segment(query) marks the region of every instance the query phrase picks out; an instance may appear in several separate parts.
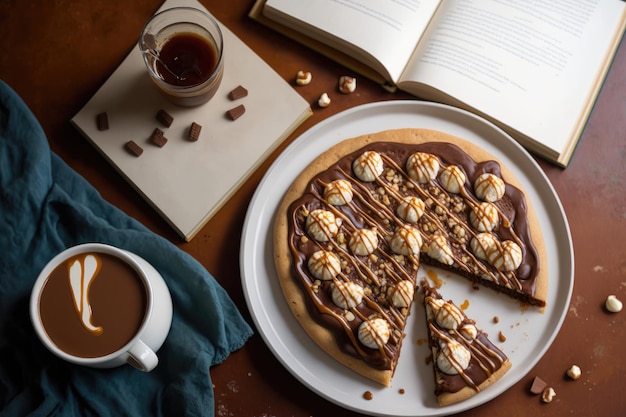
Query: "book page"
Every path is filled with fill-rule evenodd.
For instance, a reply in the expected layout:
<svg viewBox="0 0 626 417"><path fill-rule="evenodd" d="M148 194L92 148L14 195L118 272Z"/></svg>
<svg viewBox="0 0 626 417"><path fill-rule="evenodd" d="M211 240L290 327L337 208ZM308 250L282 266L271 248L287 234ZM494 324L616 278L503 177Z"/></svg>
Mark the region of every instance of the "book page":
<svg viewBox="0 0 626 417"><path fill-rule="evenodd" d="M510 0L450 0L443 3L405 73L402 80L419 81L442 91L551 148L560 152L564 148L589 101L589 97L605 63L609 47L619 34L618 29L623 22L626 3L616 0L546 0L542 1Z"/></svg>
<svg viewBox="0 0 626 417"><path fill-rule="evenodd" d="M272 18L276 17L276 12L288 16L294 21L300 23L300 28L307 26L314 36L324 38L329 43L347 43L355 46L382 64L393 81L398 79L437 7L440 0L267 0L264 13L271 13ZM361 55L358 59L368 60Z"/></svg>

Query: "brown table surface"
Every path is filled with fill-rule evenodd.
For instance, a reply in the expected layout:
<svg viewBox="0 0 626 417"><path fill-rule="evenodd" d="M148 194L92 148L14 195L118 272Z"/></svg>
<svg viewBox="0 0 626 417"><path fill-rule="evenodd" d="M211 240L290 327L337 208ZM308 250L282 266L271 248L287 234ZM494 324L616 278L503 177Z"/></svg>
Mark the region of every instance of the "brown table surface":
<svg viewBox="0 0 626 417"><path fill-rule="evenodd" d="M315 83L297 90L314 107L314 113L252 176L189 244L184 242L69 123L70 118L87 102L134 46L143 24L160 6L160 0L26 1L0 1L0 77L17 91L42 124L53 150L97 188L104 198L193 256L224 286L247 319L252 322L243 294L238 265L240 240L245 213L254 191L269 166L285 146L310 127L336 113L363 103L409 97L401 93L391 94L366 79L359 78L357 91L350 95L334 94L331 106L321 110L315 104L322 91L334 92L339 75L351 74L344 68L249 19L247 14L252 4L251 0L203 0L206 7L265 60L286 80L292 82L299 69L314 73ZM570 166L564 170L538 160L559 194L571 227L576 263L575 286L567 317L554 343L530 373L497 398L461 415L468 416L488 415L617 416L626 411L626 334L623 329L626 312L611 315L602 308L608 294L616 294L626 302L626 185L626 45L621 46ZM219 416L297 416L356 415L323 399L303 385L280 364L257 333L245 346L210 371L215 387L215 414ZM549 405L528 394L528 384L536 375L549 382L557 392L557 398ZM578 381L570 381L563 375L572 364L580 365L583 375Z"/></svg>

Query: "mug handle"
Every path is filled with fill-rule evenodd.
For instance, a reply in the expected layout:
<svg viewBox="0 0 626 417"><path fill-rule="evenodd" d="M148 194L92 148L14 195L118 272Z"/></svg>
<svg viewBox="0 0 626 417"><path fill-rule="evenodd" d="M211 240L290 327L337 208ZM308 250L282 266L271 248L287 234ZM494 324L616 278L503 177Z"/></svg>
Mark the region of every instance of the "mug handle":
<svg viewBox="0 0 626 417"><path fill-rule="evenodd" d="M147 372L151 371L156 367L158 363L158 359L155 353L141 340L137 340L135 344L129 349L129 355L127 362L134 367L142 371Z"/></svg>

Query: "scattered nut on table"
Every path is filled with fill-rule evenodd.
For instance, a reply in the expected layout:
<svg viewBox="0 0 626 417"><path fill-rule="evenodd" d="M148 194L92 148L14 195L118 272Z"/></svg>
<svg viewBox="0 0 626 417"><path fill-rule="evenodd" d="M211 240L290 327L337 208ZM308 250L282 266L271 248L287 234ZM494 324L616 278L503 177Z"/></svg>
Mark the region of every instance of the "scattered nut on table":
<svg viewBox="0 0 626 417"><path fill-rule="evenodd" d="M318 101L318 105L321 107L326 107L330 105L331 100L327 93L323 93L320 97Z"/></svg>
<svg viewBox="0 0 626 417"><path fill-rule="evenodd" d="M573 365L567 370L567 374L572 380L576 380L580 378L581 376L581 369L577 365Z"/></svg>
<svg viewBox="0 0 626 417"><path fill-rule="evenodd" d="M605 306L608 311L614 313L620 312L621 311L623 306L621 301L614 295L609 295L606 300L605 302Z"/></svg>
<svg viewBox="0 0 626 417"><path fill-rule="evenodd" d="M548 387L542 392L541 399L544 403L551 403L556 396L556 393L552 387Z"/></svg>
<svg viewBox="0 0 626 417"><path fill-rule="evenodd" d="M356 89L356 78L348 76L341 76L339 80L339 91L344 94L348 94L354 92Z"/></svg>
<svg viewBox="0 0 626 417"><path fill-rule="evenodd" d="M311 82L312 78L312 74L310 72L302 71L298 71L297 75L296 76L296 84L303 86L303 85L307 85Z"/></svg>

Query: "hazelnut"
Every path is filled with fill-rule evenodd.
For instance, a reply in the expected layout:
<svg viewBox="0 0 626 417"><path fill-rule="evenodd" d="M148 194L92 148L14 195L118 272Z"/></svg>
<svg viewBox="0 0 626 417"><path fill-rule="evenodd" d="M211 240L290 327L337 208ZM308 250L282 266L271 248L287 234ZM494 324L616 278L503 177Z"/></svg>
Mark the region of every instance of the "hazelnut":
<svg viewBox="0 0 626 417"><path fill-rule="evenodd" d="M304 86L302 85L307 85L311 82L312 78L312 74L309 72L302 71L298 71L296 78L296 84L299 85Z"/></svg>
<svg viewBox="0 0 626 417"><path fill-rule="evenodd" d="M356 78L348 76L341 76L339 80L339 91L344 94L348 94L354 92L356 89Z"/></svg>
<svg viewBox="0 0 626 417"><path fill-rule="evenodd" d="M542 402L547 403L548 403L552 402L556 395L556 393L552 387L547 387L542 393L541 398Z"/></svg>
<svg viewBox="0 0 626 417"><path fill-rule="evenodd" d="M576 380L580 378L581 376L581 369L577 365L573 365L567 370L567 374L572 380Z"/></svg>
<svg viewBox="0 0 626 417"><path fill-rule="evenodd" d="M325 107L329 106L331 101L327 93L323 93L318 100L318 105L321 107Z"/></svg>
<svg viewBox="0 0 626 417"><path fill-rule="evenodd" d="M614 295L609 295L606 300L605 302L605 306L608 311L614 313L620 312L622 309L622 302Z"/></svg>

